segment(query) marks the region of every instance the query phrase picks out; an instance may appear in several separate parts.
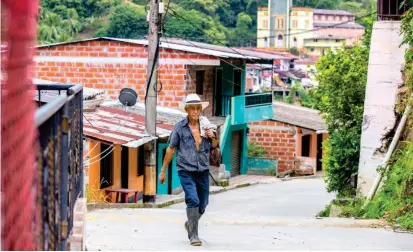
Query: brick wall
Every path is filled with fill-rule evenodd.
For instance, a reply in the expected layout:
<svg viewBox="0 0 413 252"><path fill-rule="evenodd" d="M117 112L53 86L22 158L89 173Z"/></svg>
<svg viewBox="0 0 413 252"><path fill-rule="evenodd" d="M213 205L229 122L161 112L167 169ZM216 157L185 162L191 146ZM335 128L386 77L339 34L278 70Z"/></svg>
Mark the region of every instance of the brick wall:
<svg viewBox="0 0 413 252"><path fill-rule="evenodd" d="M142 45L121 42L99 41L87 41L70 44L38 48L36 52L36 62L33 70L34 78L37 78L65 83L82 83L85 87L105 89L112 98L117 98L122 87L132 87L136 89L139 97L139 101L144 102L146 83L146 70L147 48ZM189 66L182 63L182 60L216 60L216 57L167 49L161 49L160 56L160 60L170 60L166 63L160 63L159 70L159 81L162 85L162 89L158 95L158 105L177 108L179 102L188 94L194 91L191 84L189 83L187 74ZM213 88L206 85L208 92ZM211 95L205 98L212 99L212 92Z"/></svg>
<svg viewBox="0 0 413 252"><path fill-rule="evenodd" d="M214 95L214 67L192 66L189 68L190 77L188 81L189 85L187 87L187 92L191 92L195 93L196 91L196 71L199 70L205 70L203 95L199 95L201 99L201 100L209 102L209 106L203 111L203 115L206 116L213 116L213 109L214 105L213 101Z"/></svg>
<svg viewBox="0 0 413 252"><path fill-rule="evenodd" d="M278 160L278 174L281 175L286 172L290 170L294 169L295 151L296 144L295 135L296 127L292 125L286 124L281 122L271 121L263 121L259 122L249 123L250 132L248 138L248 142L255 142L263 147L267 152L267 158L273 158Z"/></svg>

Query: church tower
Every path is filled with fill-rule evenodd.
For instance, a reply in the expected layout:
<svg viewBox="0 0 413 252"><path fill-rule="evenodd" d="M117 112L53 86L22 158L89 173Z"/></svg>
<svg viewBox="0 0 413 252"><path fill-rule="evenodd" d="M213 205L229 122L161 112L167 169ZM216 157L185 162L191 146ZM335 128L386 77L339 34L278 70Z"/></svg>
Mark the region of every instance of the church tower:
<svg viewBox="0 0 413 252"><path fill-rule="evenodd" d="M274 48L287 48L289 39L288 34L290 23L290 17L289 13L292 6L292 0L268 0L269 24L269 36L270 34L269 42L269 46Z"/></svg>

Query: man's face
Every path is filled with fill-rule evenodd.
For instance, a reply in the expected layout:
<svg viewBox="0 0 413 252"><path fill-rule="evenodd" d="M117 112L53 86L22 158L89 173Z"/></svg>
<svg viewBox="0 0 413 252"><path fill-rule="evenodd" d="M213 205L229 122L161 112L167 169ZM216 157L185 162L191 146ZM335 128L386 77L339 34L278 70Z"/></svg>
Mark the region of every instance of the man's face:
<svg viewBox="0 0 413 252"><path fill-rule="evenodd" d="M200 115L202 110L202 105L187 105L186 107L186 111L188 115L189 119L194 120L199 120Z"/></svg>

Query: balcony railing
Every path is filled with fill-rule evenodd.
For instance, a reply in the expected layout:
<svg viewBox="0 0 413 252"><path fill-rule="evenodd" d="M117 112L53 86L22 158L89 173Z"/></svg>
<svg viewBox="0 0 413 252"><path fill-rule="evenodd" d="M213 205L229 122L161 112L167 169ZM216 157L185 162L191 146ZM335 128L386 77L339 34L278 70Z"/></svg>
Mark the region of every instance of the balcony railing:
<svg viewBox="0 0 413 252"><path fill-rule="evenodd" d="M272 101L272 93L248 93L244 95L232 97L231 106L231 124L236 125L243 124L256 121L260 121L264 120L271 119L273 114Z"/></svg>
<svg viewBox="0 0 413 252"><path fill-rule="evenodd" d="M245 96L245 106L247 107L260 106L265 105L272 104L272 93L246 93Z"/></svg>
<svg viewBox="0 0 413 252"><path fill-rule="evenodd" d="M39 239L39 245L42 250L66 250L68 239L72 231L74 218L74 206L77 198L83 197L83 169L82 165L83 157L83 147L82 143L83 139L82 123L83 111L83 93L82 85L40 85L37 84L39 104L44 104L36 110L35 118L35 122L39 132L38 141L40 146L40 150L37 156L38 186L38 204L40 216ZM42 98L42 94L47 92L49 100L46 101ZM55 96L52 92L56 92Z"/></svg>
<svg viewBox="0 0 413 252"><path fill-rule="evenodd" d="M406 4L407 0L403 5L400 4L404 1L402 0L378 0L377 3L377 12L378 20L400 20L405 11L412 7L413 6L409 6Z"/></svg>

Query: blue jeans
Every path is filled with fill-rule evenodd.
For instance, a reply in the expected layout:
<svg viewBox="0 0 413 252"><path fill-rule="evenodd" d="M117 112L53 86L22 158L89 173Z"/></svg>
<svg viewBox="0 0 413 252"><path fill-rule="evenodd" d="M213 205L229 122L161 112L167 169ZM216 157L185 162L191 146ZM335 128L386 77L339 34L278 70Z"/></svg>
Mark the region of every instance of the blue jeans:
<svg viewBox="0 0 413 252"><path fill-rule="evenodd" d="M185 201L187 208L192 208L199 207L200 214L204 213L205 209L208 204L209 196L209 169L201 172L193 171L187 171L179 170L178 173L182 187L185 193Z"/></svg>

